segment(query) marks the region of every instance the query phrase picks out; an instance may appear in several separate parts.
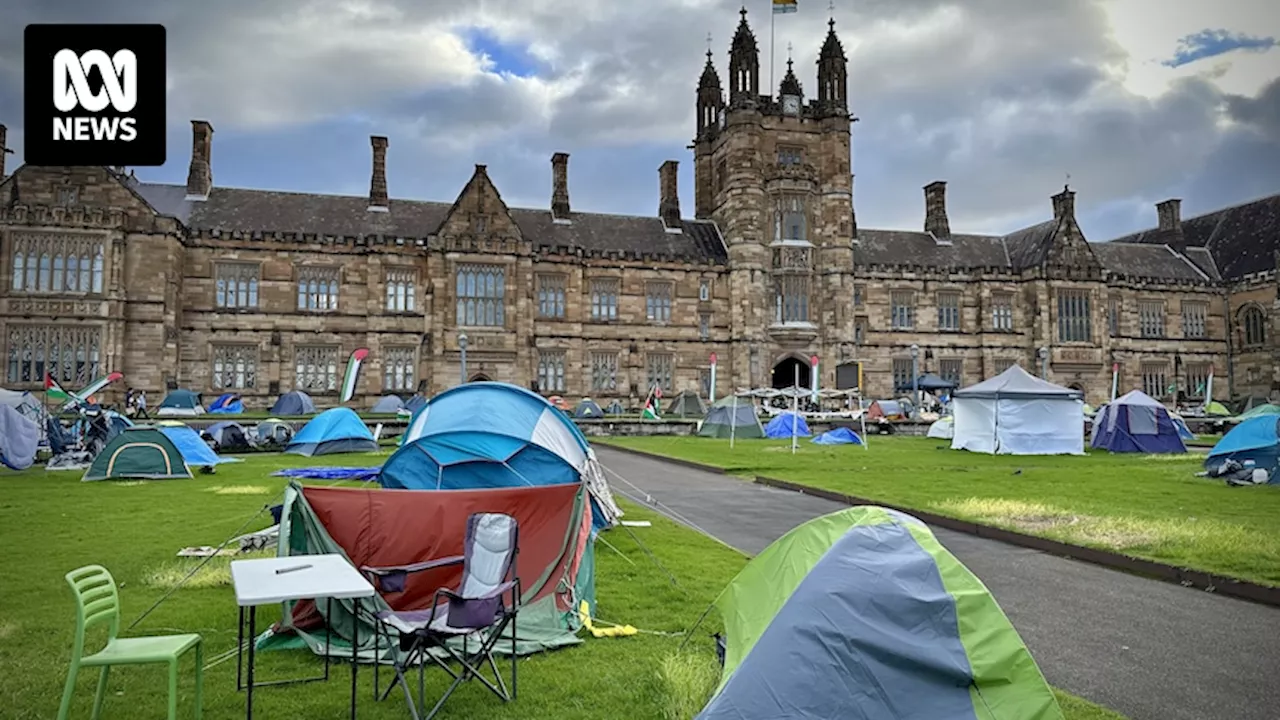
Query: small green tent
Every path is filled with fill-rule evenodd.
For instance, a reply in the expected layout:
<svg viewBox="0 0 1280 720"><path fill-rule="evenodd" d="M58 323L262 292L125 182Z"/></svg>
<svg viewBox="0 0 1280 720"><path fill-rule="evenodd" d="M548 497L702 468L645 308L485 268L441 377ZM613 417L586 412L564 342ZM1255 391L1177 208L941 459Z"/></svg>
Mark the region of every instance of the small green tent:
<svg viewBox="0 0 1280 720"><path fill-rule="evenodd" d="M683 418L699 418L705 416L707 412L706 405L696 392L685 390L676 396L667 410L667 415Z"/></svg>
<svg viewBox="0 0 1280 720"><path fill-rule="evenodd" d="M171 440L157 428L146 426L136 426L124 430L107 444L97 456L83 477L82 481L135 478L140 479L161 479L192 478L191 473L181 453Z"/></svg>
<svg viewBox="0 0 1280 720"><path fill-rule="evenodd" d="M939 543L925 523L900 511L861 505L819 517L792 530L751 560L714 602L724 620L726 643L722 683L697 720L794 717L878 720L882 718L1017 718L1021 720L1062 720L1063 715L1049 686L1012 625L982 583Z"/></svg>
<svg viewBox="0 0 1280 720"><path fill-rule="evenodd" d="M1269 415L1280 415L1280 406L1268 403L1254 406L1250 409L1233 418L1232 422L1242 422L1255 417Z"/></svg>
<svg viewBox="0 0 1280 720"><path fill-rule="evenodd" d="M731 395L715 402L701 424L698 435L702 437L748 439L764 438L765 434L752 401Z"/></svg>

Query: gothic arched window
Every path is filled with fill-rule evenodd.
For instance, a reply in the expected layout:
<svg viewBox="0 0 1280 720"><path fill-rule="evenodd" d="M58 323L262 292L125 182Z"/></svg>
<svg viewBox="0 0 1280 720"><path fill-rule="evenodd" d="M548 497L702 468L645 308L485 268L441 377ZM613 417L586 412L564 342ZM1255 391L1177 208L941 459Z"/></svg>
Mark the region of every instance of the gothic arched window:
<svg viewBox="0 0 1280 720"><path fill-rule="evenodd" d="M1252 305L1245 308L1241 314L1241 324L1245 346L1259 346L1265 344L1266 338L1265 315L1261 309Z"/></svg>

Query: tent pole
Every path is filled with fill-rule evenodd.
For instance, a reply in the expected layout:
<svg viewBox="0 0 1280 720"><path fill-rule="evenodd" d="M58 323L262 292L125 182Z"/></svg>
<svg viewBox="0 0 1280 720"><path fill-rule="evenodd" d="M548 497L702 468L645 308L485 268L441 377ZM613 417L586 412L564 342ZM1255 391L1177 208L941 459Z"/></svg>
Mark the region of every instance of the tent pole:
<svg viewBox="0 0 1280 720"><path fill-rule="evenodd" d="M731 451L734 448L735 440L736 418L737 396L735 392L733 396L730 429L731 429L730 442Z"/></svg>
<svg viewBox="0 0 1280 720"><path fill-rule="evenodd" d="M859 389L858 400L858 406L862 432L862 439L864 450L869 450L867 443L868 442L867 435L865 417L865 412L863 408L861 395Z"/></svg>
<svg viewBox="0 0 1280 720"><path fill-rule="evenodd" d="M793 387L793 426L792 445L791 450L794 455L797 450L797 433L798 411L799 375L799 364L795 364L795 381Z"/></svg>

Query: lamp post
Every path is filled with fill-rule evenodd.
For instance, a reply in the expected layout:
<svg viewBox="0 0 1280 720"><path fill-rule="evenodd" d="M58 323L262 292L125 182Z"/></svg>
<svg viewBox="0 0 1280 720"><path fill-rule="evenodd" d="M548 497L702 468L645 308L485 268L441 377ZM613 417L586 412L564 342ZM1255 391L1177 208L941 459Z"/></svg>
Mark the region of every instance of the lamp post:
<svg viewBox="0 0 1280 720"><path fill-rule="evenodd" d="M466 355L468 343L468 338L465 332L460 332L458 336L458 344L460 351L460 359L461 383L465 384L467 381L467 357Z"/></svg>
<svg viewBox="0 0 1280 720"><path fill-rule="evenodd" d="M1046 347L1041 347L1038 351L1038 355L1041 362L1041 369L1042 379L1048 380L1048 369L1049 349Z"/></svg>
<svg viewBox="0 0 1280 720"><path fill-rule="evenodd" d="M919 348L917 344L910 345L910 354L912 362L913 405L912 412L913 416L917 413L920 403L918 382L919 378L918 366Z"/></svg>

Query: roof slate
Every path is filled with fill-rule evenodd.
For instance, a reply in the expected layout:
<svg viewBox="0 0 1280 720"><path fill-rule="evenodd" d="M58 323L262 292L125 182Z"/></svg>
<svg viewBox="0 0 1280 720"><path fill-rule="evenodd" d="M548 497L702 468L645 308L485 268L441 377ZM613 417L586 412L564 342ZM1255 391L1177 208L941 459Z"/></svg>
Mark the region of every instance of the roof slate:
<svg viewBox="0 0 1280 720"><path fill-rule="evenodd" d="M437 232L451 209L450 203L391 199L388 212L369 212L366 197L315 194L214 187L205 201L185 201L185 186L138 182L136 190L161 212L176 217L193 230L250 231L346 236L426 237ZM728 255L716 227L712 222L683 220L681 233L667 232L660 218L573 212L570 224L553 223L550 210L511 208L511 214L524 237L535 245L546 248L562 247L597 252L615 251L626 254L646 254L679 260L725 262Z"/></svg>
<svg viewBox="0 0 1280 720"><path fill-rule="evenodd" d="M1187 258L1179 255L1166 245L1147 244L1112 241L1091 244L1093 251L1104 268L1118 275L1141 278L1202 282L1206 280L1205 275Z"/></svg>
<svg viewBox="0 0 1280 720"><path fill-rule="evenodd" d="M1207 248L1217 272L1212 275L1230 279L1236 279L1248 274L1276 269L1275 252L1280 251L1280 194L1183 220L1182 225L1184 237L1189 246ZM1112 242L1164 244L1167 236L1156 227L1117 239Z"/></svg>
<svg viewBox="0 0 1280 720"><path fill-rule="evenodd" d="M940 268L987 267L1009 267L1009 258L1001 238L996 236L953 234L946 243L939 243L930 233L910 231L865 229L859 228L858 242L854 247L855 262L862 264L885 265L911 265Z"/></svg>

